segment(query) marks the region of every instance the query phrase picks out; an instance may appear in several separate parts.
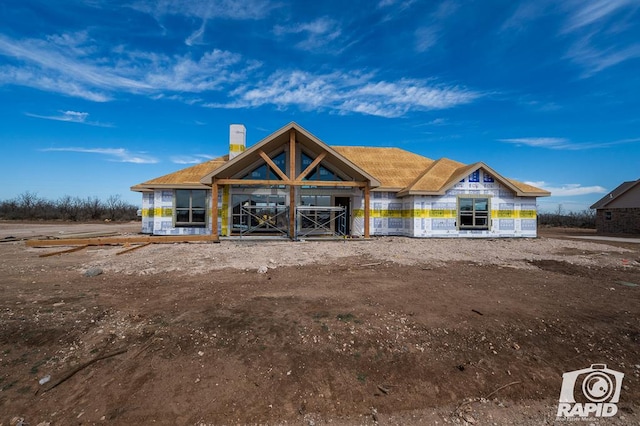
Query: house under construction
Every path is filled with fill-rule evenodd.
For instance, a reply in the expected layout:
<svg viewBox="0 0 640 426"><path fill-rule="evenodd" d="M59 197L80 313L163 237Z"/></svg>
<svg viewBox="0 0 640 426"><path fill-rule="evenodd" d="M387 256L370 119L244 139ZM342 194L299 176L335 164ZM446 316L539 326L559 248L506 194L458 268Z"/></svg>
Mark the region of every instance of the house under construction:
<svg viewBox="0 0 640 426"><path fill-rule="evenodd" d="M329 146L296 123L290 123L247 149L245 126L231 124L229 154L131 187L142 194L142 232L156 235L268 236L295 239L324 236L359 237L390 235L417 237L536 237L536 198L551 195L547 191L504 177L482 162L467 165L445 158L434 160L397 148Z"/></svg>

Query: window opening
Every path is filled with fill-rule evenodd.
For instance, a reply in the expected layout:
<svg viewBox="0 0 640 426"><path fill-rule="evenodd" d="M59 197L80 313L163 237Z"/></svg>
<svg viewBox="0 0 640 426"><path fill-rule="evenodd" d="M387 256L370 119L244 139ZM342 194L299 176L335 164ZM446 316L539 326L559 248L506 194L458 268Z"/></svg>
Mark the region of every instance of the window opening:
<svg viewBox="0 0 640 426"><path fill-rule="evenodd" d="M241 178L243 179L266 180L282 180L280 176L269 166L265 163L257 167ZM286 153L284 151L272 158L272 160L277 167L282 171L286 173Z"/></svg>
<svg viewBox="0 0 640 426"><path fill-rule="evenodd" d="M288 209L284 195L272 194L234 194L232 197L232 233L236 234L244 235L260 233L261 234L288 234Z"/></svg>
<svg viewBox="0 0 640 426"><path fill-rule="evenodd" d="M322 164L322 162L313 169L302 180L329 181L342 181L344 180L336 173ZM314 160L313 158L303 152L301 155L301 171L306 169Z"/></svg>
<svg viewBox="0 0 640 426"><path fill-rule="evenodd" d="M459 205L459 228L462 230L489 230L489 199L477 197L471 198L464 198L460 197L458 201Z"/></svg>
<svg viewBox="0 0 640 426"><path fill-rule="evenodd" d="M176 226L205 226L206 220L206 190L176 190L175 193L176 219Z"/></svg>

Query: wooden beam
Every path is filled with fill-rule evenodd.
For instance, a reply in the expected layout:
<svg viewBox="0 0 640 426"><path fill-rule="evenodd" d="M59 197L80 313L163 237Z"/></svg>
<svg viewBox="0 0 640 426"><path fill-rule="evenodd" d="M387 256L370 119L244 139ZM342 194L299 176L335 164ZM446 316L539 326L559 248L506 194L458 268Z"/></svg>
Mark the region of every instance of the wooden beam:
<svg viewBox="0 0 640 426"><path fill-rule="evenodd" d="M28 240L24 243L30 247L72 246L79 245L95 246L106 245L118 245L140 243L166 244L170 243L203 242L219 242L218 236L208 235L188 235L154 236L146 235L148 236L122 237L115 237L80 239L52 240Z"/></svg>
<svg viewBox="0 0 640 426"><path fill-rule="evenodd" d="M289 205L289 238L293 239L295 237L296 227L296 207L297 205L295 185L290 185L290 189L289 194L290 194ZM289 134L289 174L290 178L289 181L294 181L296 174L296 133L294 129L290 129Z"/></svg>
<svg viewBox="0 0 640 426"><path fill-rule="evenodd" d="M290 129L289 134L289 176L292 177L288 180L294 180L296 173L296 133L294 129Z"/></svg>
<svg viewBox="0 0 640 426"><path fill-rule="evenodd" d="M211 219L212 217L212 235L214 238L218 238L218 214L219 216L218 207L218 199L219 187L217 179L214 178L211 186L212 192Z"/></svg>
<svg viewBox="0 0 640 426"><path fill-rule="evenodd" d="M300 181L306 177L326 156L327 155L326 151L324 152L323 152L319 155L314 160L298 177L297 175L296 181Z"/></svg>
<svg viewBox="0 0 640 426"><path fill-rule="evenodd" d="M296 186L290 186L289 189L290 198L289 209L289 238L293 239L295 237L296 227Z"/></svg>
<svg viewBox="0 0 640 426"><path fill-rule="evenodd" d="M352 181L315 181L267 180L239 179L219 179L217 182L221 185L238 185L259 186L257 185L266 186L277 186L281 185L290 186L307 186L330 187L365 187L368 182Z"/></svg>
<svg viewBox="0 0 640 426"><path fill-rule="evenodd" d="M283 180L289 180L288 176L280 169L265 152L261 150L260 149L259 154L263 159L276 173Z"/></svg>
<svg viewBox="0 0 640 426"><path fill-rule="evenodd" d="M368 184L364 188L364 238L370 238L370 188Z"/></svg>
<svg viewBox="0 0 640 426"><path fill-rule="evenodd" d="M124 250L117 252L116 255L120 255L136 250L140 248L145 247L151 244L152 243L142 243L142 244L132 247L130 247Z"/></svg>
<svg viewBox="0 0 640 426"><path fill-rule="evenodd" d="M60 251L52 252L50 253L40 254L39 257L48 257L62 254L69 253L81 250L89 246L87 245L80 245L82 246L75 247L73 248Z"/></svg>

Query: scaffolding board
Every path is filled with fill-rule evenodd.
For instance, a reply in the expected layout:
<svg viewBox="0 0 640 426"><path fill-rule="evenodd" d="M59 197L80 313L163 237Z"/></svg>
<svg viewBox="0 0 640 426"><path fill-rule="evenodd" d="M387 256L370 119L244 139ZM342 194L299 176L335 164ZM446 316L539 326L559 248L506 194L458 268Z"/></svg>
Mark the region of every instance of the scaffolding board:
<svg viewBox="0 0 640 426"><path fill-rule="evenodd" d="M296 209L296 232L295 239L312 236L335 237L346 237L347 209L339 206L333 207L305 206L298 206Z"/></svg>
<svg viewBox="0 0 640 426"><path fill-rule="evenodd" d="M278 205L261 206L257 205L242 205L240 211L240 221L242 224L240 230L240 237L263 233L283 235L289 237L289 232L288 222L289 218L289 207Z"/></svg>

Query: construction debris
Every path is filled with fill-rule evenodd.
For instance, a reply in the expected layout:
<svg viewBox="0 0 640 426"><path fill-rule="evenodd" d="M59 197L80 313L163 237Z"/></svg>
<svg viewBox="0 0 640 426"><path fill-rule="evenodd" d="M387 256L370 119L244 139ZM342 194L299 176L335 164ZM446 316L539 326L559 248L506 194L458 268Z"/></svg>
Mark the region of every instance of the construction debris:
<svg viewBox="0 0 640 426"><path fill-rule="evenodd" d="M140 248L145 247L151 244L152 243L145 243L135 246L131 247L130 248L128 243L127 243L123 245L129 248L126 248L126 249L116 253L116 255L120 255L136 250Z"/></svg>
<svg viewBox="0 0 640 426"><path fill-rule="evenodd" d="M214 242L218 244L219 240L217 236L209 235L185 236L150 236L133 236L83 238L44 240L29 239L24 243L29 247L73 246L92 246L115 245L140 244L165 244L195 242Z"/></svg>
<svg viewBox="0 0 640 426"><path fill-rule="evenodd" d="M62 254L69 253L81 250L89 246L87 244L60 251L52 252L38 255L40 256L38 257L48 257Z"/></svg>

